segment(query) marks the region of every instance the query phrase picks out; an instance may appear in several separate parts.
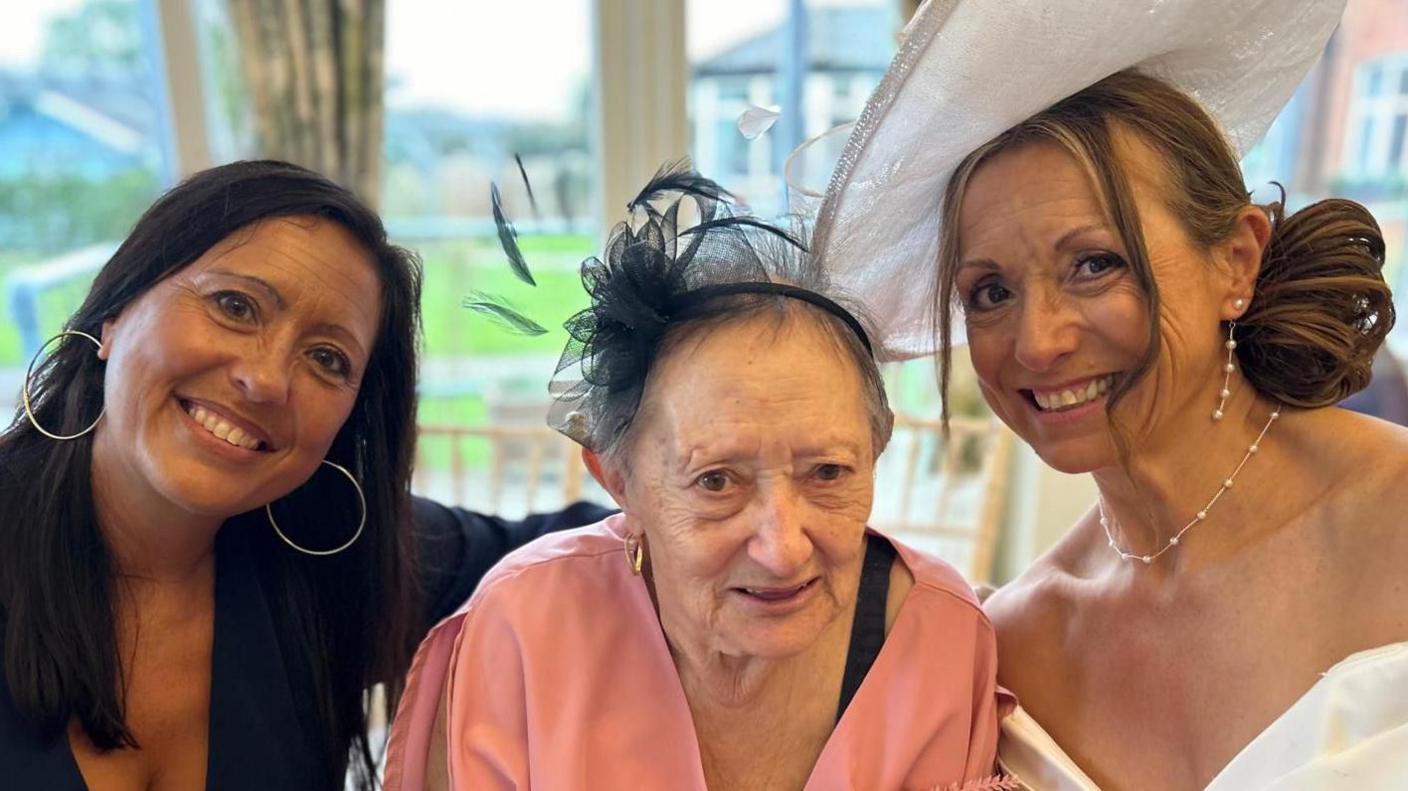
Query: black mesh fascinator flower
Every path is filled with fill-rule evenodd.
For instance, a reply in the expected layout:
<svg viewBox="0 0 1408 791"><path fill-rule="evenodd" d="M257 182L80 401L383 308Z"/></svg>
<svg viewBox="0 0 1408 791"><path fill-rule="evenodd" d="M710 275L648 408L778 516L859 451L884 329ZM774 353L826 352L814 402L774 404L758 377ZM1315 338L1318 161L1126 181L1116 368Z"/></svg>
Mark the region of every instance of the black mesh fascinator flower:
<svg viewBox="0 0 1408 791"><path fill-rule="evenodd" d="M592 450L604 451L625 433L637 412L648 374L672 325L706 317L722 301L786 297L810 302L844 321L869 350L868 335L853 315L820 293L806 264L804 244L793 234L735 210L731 195L717 184L693 172L685 161L663 167L628 205L629 219L613 227L602 258L590 258L582 263L581 277L592 304L565 322L569 338L549 389L555 400L549 414L550 425Z"/></svg>

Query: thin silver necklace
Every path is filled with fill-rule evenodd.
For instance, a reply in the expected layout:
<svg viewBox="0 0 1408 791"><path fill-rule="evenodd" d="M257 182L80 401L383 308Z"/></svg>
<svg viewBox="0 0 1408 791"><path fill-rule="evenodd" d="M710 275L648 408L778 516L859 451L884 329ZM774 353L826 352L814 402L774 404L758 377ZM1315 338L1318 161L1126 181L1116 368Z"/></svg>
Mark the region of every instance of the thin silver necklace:
<svg viewBox="0 0 1408 791"><path fill-rule="evenodd" d="M1099 511L1099 520L1108 540L1109 547L1125 560L1140 561L1147 565L1178 545L1185 533L1199 523L1206 521L1211 510L1227 491L1233 487L1236 478L1251 457L1259 451L1262 440L1273 423L1280 417L1282 407L1278 404L1253 442L1249 445L1243 458L1204 507L1158 551L1152 554L1138 555L1124 550L1116 541L1111 530L1111 519L1106 512L1102 496L1097 495L1097 503Z"/></svg>

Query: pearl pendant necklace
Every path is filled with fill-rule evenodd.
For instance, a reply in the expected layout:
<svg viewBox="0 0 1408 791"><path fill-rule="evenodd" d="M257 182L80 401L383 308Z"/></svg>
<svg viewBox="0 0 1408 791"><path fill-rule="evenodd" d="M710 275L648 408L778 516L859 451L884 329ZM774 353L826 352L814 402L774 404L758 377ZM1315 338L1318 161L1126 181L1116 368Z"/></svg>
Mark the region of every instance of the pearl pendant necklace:
<svg viewBox="0 0 1408 791"><path fill-rule="evenodd" d="M1107 536L1109 547L1125 560L1137 560L1147 565L1179 544L1184 534L1194 526L1206 520L1211 510L1224 494L1234 485L1235 479L1251 457L1257 453L1262 440L1271 426L1281 416L1281 406L1277 405L1255 440L1248 448L1243 458L1206 505L1158 551L1152 554L1138 555L1126 551L1118 545L1111 531L1110 520L1105 510L1102 497L1097 496L1100 523Z"/></svg>

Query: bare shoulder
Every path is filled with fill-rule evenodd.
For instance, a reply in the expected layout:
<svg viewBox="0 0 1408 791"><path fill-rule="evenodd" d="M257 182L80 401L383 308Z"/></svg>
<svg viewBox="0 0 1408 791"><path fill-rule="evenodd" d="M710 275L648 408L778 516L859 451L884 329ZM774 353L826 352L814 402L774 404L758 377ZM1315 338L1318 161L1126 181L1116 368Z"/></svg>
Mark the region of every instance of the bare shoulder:
<svg viewBox="0 0 1408 791"><path fill-rule="evenodd" d="M1326 453L1306 457L1309 464L1324 464L1329 488L1321 508L1321 528L1333 575L1339 579L1346 597L1345 606L1363 615L1372 632L1383 634L1385 639L1408 640L1408 428L1340 409L1321 410L1321 425L1315 427Z"/></svg>
<svg viewBox="0 0 1408 791"><path fill-rule="evenodd" d="M1065 613L1074 603L1074 577L1064 564L1058 547L1037 560L1017 578L991 593L984 601L984 608L997 633L1000 654L1011 656L1021 655L1031 648L1059 637Z"/></svg>
<svg viewBox="0 0 1408 791"><path fill-rule="evenodd" d="M1302 452L1307 464L1322 466L1326 480L1332 483L1328 500L1333 510L1342 520L1367 527L1380 526L1389 533L1408 536L1408 462L1408 428L1342 409L1319 410ZM1380 534L1377 539L1390 539L1395 536Z"/></svg>

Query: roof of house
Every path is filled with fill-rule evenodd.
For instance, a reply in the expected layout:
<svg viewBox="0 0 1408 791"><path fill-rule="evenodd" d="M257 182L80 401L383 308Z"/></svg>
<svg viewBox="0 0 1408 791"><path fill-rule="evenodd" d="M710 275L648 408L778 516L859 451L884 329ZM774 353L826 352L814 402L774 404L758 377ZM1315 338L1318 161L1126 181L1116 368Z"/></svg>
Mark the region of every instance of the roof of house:
<svg viewBox="0 0 1408 791"><path fill-rule="evenodd" d="M807 17L808 71L885 71L893 57L898 26L893 10L888 7L870 6L866 7L824 7L808 9ZM776 71L788 26L784 24L748 38L698 63L694 70L696 76L710 76L770 73Z"/></svg>
<svg viewBox="0 0 1408 791"><path fill-rule="evenodd" d="M64 80L0 69L0 108L22 106L82 133L115 150L127 151L138 147L157 133L157 116L152 97L139 87L127 81L93 80Z"/></svg>

